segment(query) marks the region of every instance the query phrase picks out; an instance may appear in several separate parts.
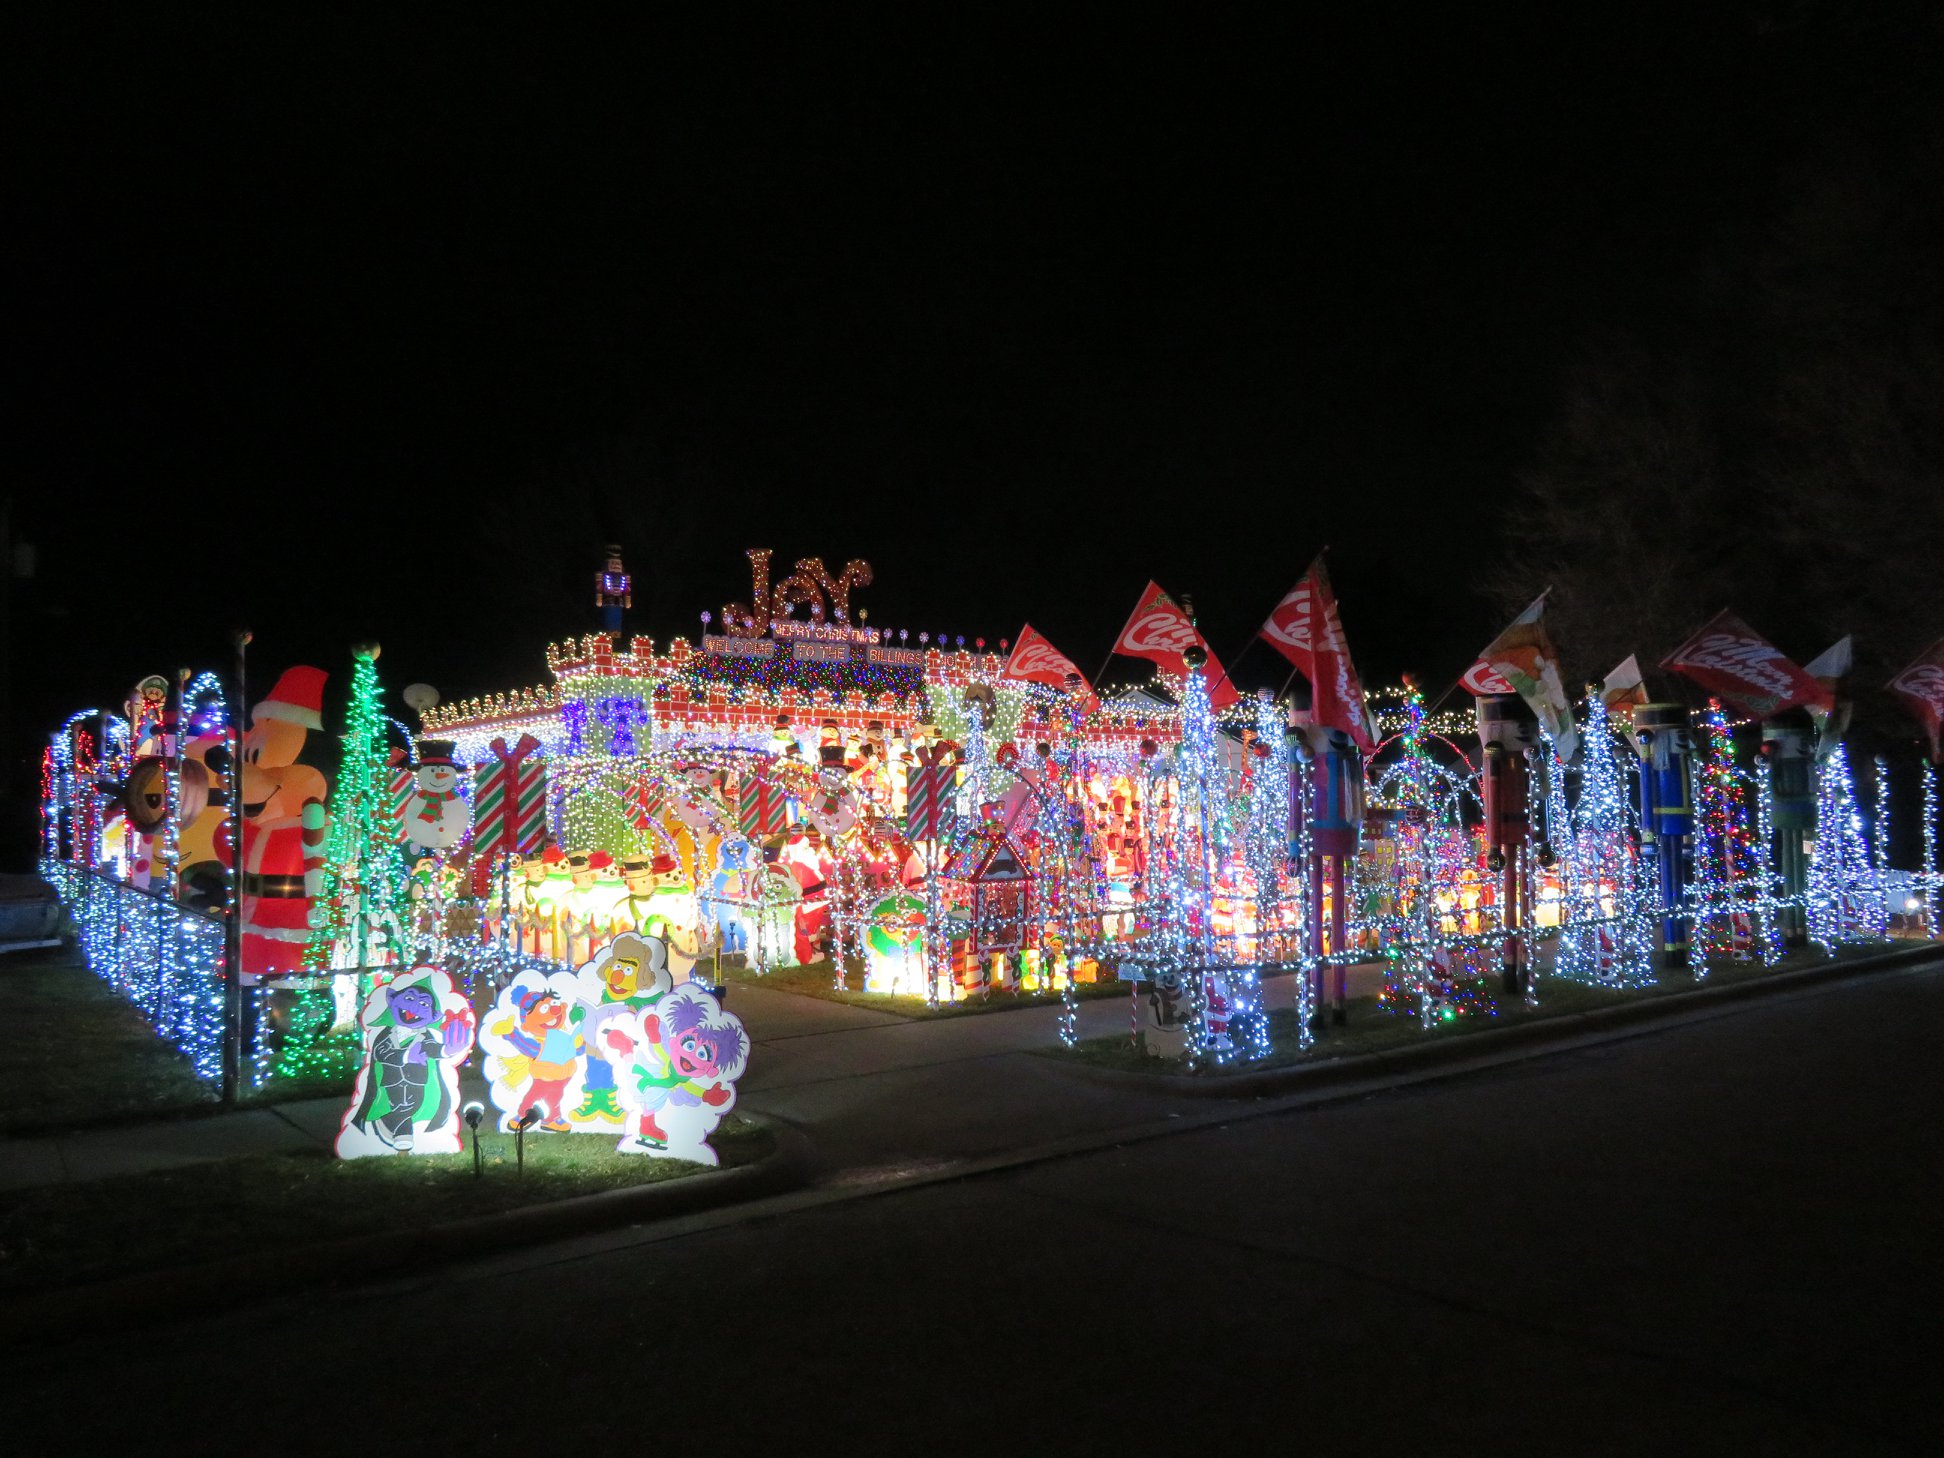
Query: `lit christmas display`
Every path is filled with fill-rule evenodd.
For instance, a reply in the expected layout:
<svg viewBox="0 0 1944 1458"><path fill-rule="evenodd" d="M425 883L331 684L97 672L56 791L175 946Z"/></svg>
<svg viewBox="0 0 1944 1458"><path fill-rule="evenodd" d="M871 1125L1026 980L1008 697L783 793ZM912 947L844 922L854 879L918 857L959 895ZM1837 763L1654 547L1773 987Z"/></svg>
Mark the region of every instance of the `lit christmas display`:
<svg viewBox="0 0 1944 1458"><path fill-rule="evenodd" d="M1615 987L1643 986L1654 982L1654 923L1660 905L1638 849L1638 826L1626 771L1620 758L1608 711L1600 693L1588 696L1585 721L1580 734L1579 795L1563 836L1555 832L1552 842L1559 857L1560 906L1559 938L1554 970L1557 975L1588 984ZM1554 782L1564 783L1564 768L1553 761Z"/></svg>
<svg viewBox="0 0 1944 1458"><path fill-rule="evenodd" d="M1773 817L1762 812L1759 804L1766 790L1763 779L1742 769L1736 761L1731 731L1720 701L1712 699L1700 717L1701 745L1692 760L1695 830L1689 886L1691 936L1689 958L1698 975L1705 975L1705 959L1710 956L1774 963L1782 954L1782 940L1776 916L1776 885L1772 869L1771 838L1762 825Z"/></svg>
<svg viewBox="0 0 1944 1458"><path fill-rule="evenodd" d="M1415 685L1364 693L1320 559L1277 604L1259 632L1310 684L1308 708L1239 693L1197 629L1191 605L1149 582L1113 649L1156 667L1150 686L1098 689L1035 628L999 644L872 627L856 596L874 580L869 563L800 558L786 575L753 550L749 599L704 616L700 641L621 638L633 584L613 547L593 586L605 630L546 649L550 683L449 705L418 685L419 739L385 715L372 647L358 649L332 777L301 758L323 726L323 672L288 668L243 724L214 675L150 676L119 711L87 710L60 726L42 759L40 843L48 878L73 909L85 958L210 1078L241 1039L247 1076L359 1073L346 1152L443 1149L452 1133L437 1088L471 1053L469 1014L502 1117L553 1132L605 1132L648 1153L704 1149L748 1048L710 999L725 977L816 963L835 989L942 1004L1003 995L1046 1000L1060 1041L1078 1042L1083 991L1116 980L1132 990L1132 1032L1151 1051L1211 1071L1272 1053L1264 979L1293 973L1297 1052L1346 1015L1345 974L1358 963L1384 970L1379 1006L1428 1028L1499 1011L1493 984L1534 1006L1547 974L1620 991L1653 982L1656 951L1704 976L1712 959L1776 961L1799 924L1825 949L1887 932L1889 766L1878 762L1872 834L1840 743L1814 758L1793 710L1836 723L1832 690L1725 614L1665 662L1766 719L1761 758L1743 767L1725 709L1649 702L1636 665L1624 682L1639 794L1601 692L1574 723L1538 601L1473 663L1476 709L1432 716ZM1937 785L1925 765L1921 865L1898 912L1927 936L1937 931ZM687 1068L668 1040L675 1013L715 1060ZM1930 730L1929 659L1898 680ZM713 1076L729 1090L690 1120L685 1099Z"/></svg>
<svg viewBox="0 0 1944 1458"><path fill-rule="evenodd" d="M1406 694L1404 728L1389 742L1397 757L1384 764L1385 746L1373 758L1370 794L1373 821L1381 828L1356 868L1357 930L1370 935L1388 961L1380 1007L1415 1015L1426 1028L1464 1014L1494 1014L1497 1006L1484 979L1486 947L1496 952L1502 931L1471 829L1482 810L1469 766L1453 746L1447 746L1466 770L1457 770L1434 755L1424 726L1422 695L1412 686Z"/></svg>
<svg viewBox="0 0 1944 1458"><path fill-rule="evenodd" d="M1807 892L1807 919L1810 939L1832 954L1842 944L1882 939L1888 927L1888 905L1882 881L1870 849L1846 748L1838 743L1816 767L1816 838L1809 862Z"/></svg>

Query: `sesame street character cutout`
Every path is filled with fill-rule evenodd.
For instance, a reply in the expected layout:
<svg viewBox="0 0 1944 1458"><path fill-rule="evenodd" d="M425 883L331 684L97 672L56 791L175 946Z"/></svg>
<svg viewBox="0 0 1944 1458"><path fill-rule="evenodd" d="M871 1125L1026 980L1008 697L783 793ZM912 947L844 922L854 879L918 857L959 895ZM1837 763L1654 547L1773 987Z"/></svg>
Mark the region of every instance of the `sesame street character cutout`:
<svg viewBox="0 0 1944 1458"><path fill-rule="evenodd" d="M580 973L525 971L504 988L484 1021L480 1038L492 1102L501 1112L500 1129L511 1130L520 1118L537 1108L541 1115L540 1129L558 1133L572 1132L566 1117L570 1087L581 1079L584 1047L576 1014L587 991Z"/></svg>
<svg viewBox="0 0 1944 1458"><path fill-rule="evenodd" d="M446 741L422 740L419 746L419 761L401 819L402 837L410 853L439 855L456 847L464 838L469 825L469 808L458 792L460 772L453 758L455 744Z"/></svg>
<svg viewBox="0 0 1944 1458"><path fill-rule="evenodd" d="M631 1132L616 1145L619 1153L681 1159L712 1166L721 1163L707 1138L736 1103L735 1083L745 1070L750 1043L740 1020L725 1011L707 989L692 983L679 986L649 1007L615 1020L601 1032L617 1073L622 1099L632 1114Z"/></svg>
<svg viewBox="0 0 1944 1458"><path fill-rule="evenodd" d="M350 1104L336 1140L336 1154L346 1159L395 1153L430 1154L461 1152L458 1110L459 1067L474 1045L475 1019L470 1004L443 969L421 965L375 985L358 1014L365 1051Z"/></svg>
<svg viewBox="0 0 1944 1458"><path fill-rule="evenodd" d="M312 898L321 890L324 805L328 786L319 769L296 762L309 732L320 730L325 671L303 665L285 670L267 698L255 706L244 742L238 789L243 817L242 966L246 976L282 976L297 971L310 933ZM307 854L303 816L311 806L316 851Z"/></svg>
<svg viewBox="0 0 1944 1458"><path fill-rule="evenodd" d="M662 998L673 986L666 943L658 937L623 932L578 972L582 1001L573 1011L585 1050L583 1077L568 1120L573 1129L584 1132L618 1132L628 1118L617 1089L617 1073L612 1060L614 1051L603 1034Z"/></svg>

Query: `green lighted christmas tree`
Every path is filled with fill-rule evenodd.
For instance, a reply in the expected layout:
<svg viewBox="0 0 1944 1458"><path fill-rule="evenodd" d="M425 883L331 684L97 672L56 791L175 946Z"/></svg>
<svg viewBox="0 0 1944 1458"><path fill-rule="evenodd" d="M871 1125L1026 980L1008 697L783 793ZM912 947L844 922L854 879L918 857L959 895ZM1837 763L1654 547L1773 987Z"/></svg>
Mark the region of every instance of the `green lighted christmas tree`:
<svg viewBox="0 0 1944 1458"><path fill-rule="evenodd" d="M402 939L408 905L407 872L391 807L390 766L384 740L385 720L375 665L380 646L370 643L354 648L355 665L341 759L332 791L318 887L312 901L310 937L301 963L306 973L386 964L407 954ZM328 989L306 989L292 1011L278 1074L327 1073L352 1052L349 1040L326 1038L333 1025L345 1023L345 1008Z"/></svg>

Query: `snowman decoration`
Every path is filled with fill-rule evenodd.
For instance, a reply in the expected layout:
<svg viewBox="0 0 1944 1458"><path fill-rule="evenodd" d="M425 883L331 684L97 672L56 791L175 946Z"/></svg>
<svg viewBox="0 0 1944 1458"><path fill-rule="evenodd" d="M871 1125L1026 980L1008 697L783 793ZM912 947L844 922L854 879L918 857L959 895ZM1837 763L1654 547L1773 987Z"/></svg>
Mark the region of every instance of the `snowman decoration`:
<svg viewBox="0 0 1944 1458"><path fill-rule="evenodd" d="M459 794L460 771L452 758L456 745L448 741L421 740L413 785L404 806L402 816L402 838L412 852L437 857L461 844L469 825L469 807Z"/></svg>
<svg viewBox="0 0 1944 1458"><path fill-rule="evenodd" d="M814 791L805 805L806 817L834 844L856 824L861 810L860 798L847 773L842 745L832 745L823 747Z"/></svg>

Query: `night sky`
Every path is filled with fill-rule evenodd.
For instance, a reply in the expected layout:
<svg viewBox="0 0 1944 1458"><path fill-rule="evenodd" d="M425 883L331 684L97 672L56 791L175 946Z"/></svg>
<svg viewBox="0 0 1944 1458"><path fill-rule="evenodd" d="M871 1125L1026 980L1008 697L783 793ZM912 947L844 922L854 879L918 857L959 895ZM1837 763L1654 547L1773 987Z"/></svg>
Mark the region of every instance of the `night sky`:
<svg viewBox="0 0 1944 1458"><path fill-rule="evenodd" d="M313 660L345 680L351 641L379 637L389 686L427 679L452 696L542 681L544 642L594 626L589 584L603 540L622 541L638 589L632 625L662 641L749 590L744 548L873 562L872 623L999 639L1028 619L1092 672L1148 577L1190 594L1225 658L1326 543L1353 648L1372 680L1410 668L1447 683L1501 624L1480 584L1511 482L1556 404L1561 360L1592 332L1653 325L1714 242L1767 211L1784 172L1820 145L1868 145L1934 102L1926 9L1774 3L1508 25L1465 9L1438 23L1396 6L1298 27L1125 6L944 21L936 7L712 7L709 32L626 28L569 11L420 5L349 21L314 7L60 7L9 30L8 489L39 574L16 587L9 692L16 772L67 708L120 696L141 672L223 664L230 626L254 628L256 673ZM1258 647L1236 677L1280 682L1280 660Z"/></svg>

